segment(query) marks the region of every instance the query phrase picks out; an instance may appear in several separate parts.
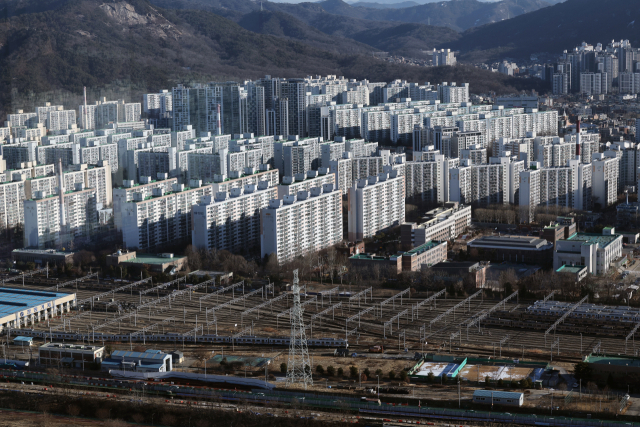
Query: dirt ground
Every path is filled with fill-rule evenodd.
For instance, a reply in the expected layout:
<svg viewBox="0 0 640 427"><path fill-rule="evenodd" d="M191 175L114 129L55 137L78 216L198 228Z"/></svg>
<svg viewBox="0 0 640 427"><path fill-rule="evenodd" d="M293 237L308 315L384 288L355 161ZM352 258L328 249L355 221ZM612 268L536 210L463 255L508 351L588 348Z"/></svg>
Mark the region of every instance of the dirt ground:
<svg viewBox="0 0 640 427"><path fill-rule="evenodd" d="M0 427L44 427L83 426L92 426L119 427L129 425L119 420L109 420L102 422L95 420L90 420L79 418L56 416L49 414L38 414L23 412L18 412L2 410L0 413Z"/></svg>

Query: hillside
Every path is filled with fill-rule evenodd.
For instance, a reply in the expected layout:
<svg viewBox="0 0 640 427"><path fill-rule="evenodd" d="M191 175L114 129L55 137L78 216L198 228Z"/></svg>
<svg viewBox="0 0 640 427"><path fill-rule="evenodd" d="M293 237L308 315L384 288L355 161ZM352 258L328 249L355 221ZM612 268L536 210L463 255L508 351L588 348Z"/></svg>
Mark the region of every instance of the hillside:
<svg viewBox="0 0 640 427"><path fill-rule="evenodd" d="M339 15L330 14L314 3L295 4L263 3L264 10L247 13L214 7L216 3L209 4L206 0L150 0L159 7L184 9L191 8L212 11L236 22L246 29L259 33L272 35L302 42L311 46L331 51L337 51L343 53L362 53L366 46L370 46L368 51L383 50L392 54L415 57L424 56L424 51L432 49L436 46L456 39L460 36L453 30L420 24L409 24L368 20Z"/></svg>
<svg viewBox="0 0 640 427"><path fill-rule="evenodd" d="M255 11L241 16L237 19L237 23L244 28L255 33L266 34L302 42L314 48L345 54L368 54L377 50L371 46L352 40L337 36L326 34L289 14L275 11Z"/></svg>
<svg viewBox="0 0 640 427"><path fill-rule="evenodd" d="M447 28L437 27L420 24L407 23L383 29L375 29L367 30L351 34L348 36L363 43L367 43L381 50L394 53L400 55L412 57L418 57L427 55L428 51L439 45L446 45L459 38L459 33Z"/></svg>
<svg viewBox="0 0 640 427"><path fill-rule="evenodd" d="M329 13L355 18L372 20L419 23L449 28L460 31L490 23L497 22L544 8L550 4L542 0L506 0L488 3L475 0L458 0L442 1L404 8L372 8L354 7L341 0L324 0L317 4Z"/></svg>
<svg viewBox="0 0 640 427"><path fill-rule="evenodd" d="M388 3L366 2L362 2L350 3L353 7L376 8L382 9L389 8L399 8L410 7L418 5L418 3L411 1L403 1L405 2L392 3Z"/></svg>
<svg viewBox="0 0 640 427"><path fill-rule="evenodd" d="M100 0L68 0L56 9L38 13L27 13L0 21L0 116L19 106L12 102L20 96L58 90L79 94L84 86L95 89L109 84L130 89L132 98L143 92L172 87L177 82L203 82L215 80L238 80L261 77L266 74L282 77L301 77L313 74L336 74L359 79L366 78L372 81L388 81L399 78L414 81L469 81L474 92L494 90L499 93L528 89L546 90L540 81L515 79L465 67L432 69L390 64L376 59L369 55L350 55L333 53L279 37L254 33L218 15L209 12L189 10L164 10L156 8L144 0L130 0L126 2L104 3Z"/></svg>
<svg viewBox="0 0 640 427"><path fill-rule="evenodd" d="M505 21L470 30L464 33L460 39L445 46L454 49L458 49L477 60L490 60L501 59L507 56L515 58L527 58L533 53L547 52L560 54L565 49L571 49L584 41L592 44L601 43L606 44L612 40L629 39L634 46L640 45L640 11L637 0L608 0L604 9L602 0L568 0L562 3Z"/></svg>

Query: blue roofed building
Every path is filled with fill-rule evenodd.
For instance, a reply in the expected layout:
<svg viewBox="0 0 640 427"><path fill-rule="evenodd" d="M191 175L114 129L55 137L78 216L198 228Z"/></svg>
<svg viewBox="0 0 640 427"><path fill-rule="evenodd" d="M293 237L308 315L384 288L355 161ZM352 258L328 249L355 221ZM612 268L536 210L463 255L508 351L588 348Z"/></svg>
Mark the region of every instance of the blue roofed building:
<svg viewBox="0 0 640 427"><path fill-rule="evenodd" d="M70 294L46 291L32 290L20 288L0 288L0 333L4 331L8 328L14 329L18 329L32 325L63 313L69 312L71 308L76 305L76 293Z"/></svg>
<svg viewBox="0 0 640 427"><path fill-rule="evenodd" d="M147 350L144 352L140 352L121 350L114 350L110 356L102 361L101 370L107 372L111 370L116 370L142 372L168 372L172 370L172 355L156 350Z"/></svg>

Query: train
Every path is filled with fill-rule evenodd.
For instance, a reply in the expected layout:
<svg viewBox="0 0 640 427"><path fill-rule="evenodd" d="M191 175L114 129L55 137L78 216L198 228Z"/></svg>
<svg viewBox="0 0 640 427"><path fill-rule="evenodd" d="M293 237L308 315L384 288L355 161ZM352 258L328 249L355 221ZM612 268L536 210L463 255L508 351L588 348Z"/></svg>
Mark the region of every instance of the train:
<svg viewBox="0 0 640 427"><path fill-rule="evenodd" d="M47 339L78 341L132 342L169 342L202 343L222 344L227 343L232 344L232 337L209 334L199 335L195 337L191 335L187 336L177 333L154 334L148 335L138 334L133 336L125 334L85 333L61 332L58 331L50 333L48 331L31 329L12 329L11 333L16 335ZM233 344L271 345L288 346L290 343L290 337L271 337L244 336L233 339ZM308 346L315 347L341 347L348 348L348 343L345 339L327 338L311 338L307 340Z"/></svg>

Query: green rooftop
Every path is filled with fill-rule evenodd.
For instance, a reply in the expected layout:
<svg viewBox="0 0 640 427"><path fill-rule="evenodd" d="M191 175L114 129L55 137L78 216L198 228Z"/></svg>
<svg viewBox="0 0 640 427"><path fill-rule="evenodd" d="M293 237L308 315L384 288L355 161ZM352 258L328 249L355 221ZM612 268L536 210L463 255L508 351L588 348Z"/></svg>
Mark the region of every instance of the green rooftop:
<svg viewBox="0 0 640 427"><path fill-rule="evenodd" d="M121 263L144 264L154 264L159 265L171 262L185 258L186 257L178 257L174 256L173 258L167 258L150 254L141 254L134 258L124 261Z"/></svg>
<svg viewBox="0 0 640 427"><path fill-rule="evenodd" d="M640 357L624 356L618 356L608 355L598 356L590 355L586 357L586 362L596 364L611 365L632 367L636 368L640 368Z"/></svg>
<svg viewBox="0 0 640 427"><path fill-rule="evenodd" d="M563 265L558 270L557 268L556 273L570 273L577 274L585 268L585 266L579 265L574 266L568 265Z"/></svg>
<svg viewBox="0 0 640 427"><path fill-rule="evenodd" d="M423 253L439 245L441 242L430 241L416 247L405 253L405 255L415 255Z"/></svg>
<svg viewBox="0 0 640 427"><path fill-rule="evenodd" d="M596 244L603 248L607 246L619 237L620 235L616 234L612 235L605 235L593 233L585 233L579 232L572 235L566 240L573 241L583 241L585 245L589 245ZM609 226L608 229L612 229Z"/></svg>

